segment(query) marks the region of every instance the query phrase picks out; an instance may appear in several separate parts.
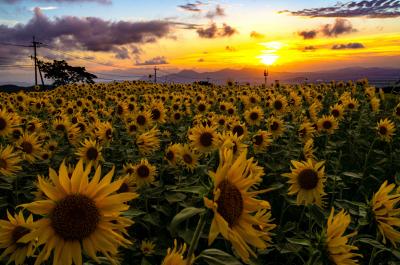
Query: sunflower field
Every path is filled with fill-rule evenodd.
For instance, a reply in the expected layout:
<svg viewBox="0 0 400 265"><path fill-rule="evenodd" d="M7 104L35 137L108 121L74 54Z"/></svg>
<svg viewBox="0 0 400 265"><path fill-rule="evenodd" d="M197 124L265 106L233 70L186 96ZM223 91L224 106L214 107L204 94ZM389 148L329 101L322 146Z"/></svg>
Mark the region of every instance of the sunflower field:
<svg viewBox="0 0 400 265"><path fill-rule="evenodd" d="M139 81L90 85L78 84L59 87L51 91L39 92L0 93L0 264L123 264L156 265L325 264L400 264L400 133L400 98L369 85L367 79L356 82L334 82L322 84L273 85L266 88L262 86L208 86L176 84L152 84Z"/></svg>

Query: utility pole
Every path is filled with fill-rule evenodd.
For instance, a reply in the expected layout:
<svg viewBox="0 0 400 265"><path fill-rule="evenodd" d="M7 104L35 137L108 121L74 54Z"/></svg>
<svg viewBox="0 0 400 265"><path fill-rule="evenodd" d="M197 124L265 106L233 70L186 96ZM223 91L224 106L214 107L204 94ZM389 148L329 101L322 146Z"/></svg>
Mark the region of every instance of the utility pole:
<svg viewBox="0 0 400 265"><path fill-rule="evenodd" d="M35 36L33 36L32 46L30 46L34 48L34 55L32 59L34 59L35 71L35 85L36 87L38 82L37 77L37 70L39 70L39 72L41 80L42 86L44 86L44 83L41 71L39 67L38 68L37 55L37 48L41 46L39 45L43 43L38 42L35 40Z"/></svg>
<svg viewBox="0 0 400 265"><path fill-rule="evenodd" d="M264 71L264 77L265 81L264 79L265 83L263 84L265 84L265 88L267 88L267 80L268 76L269 72L268 74L268 70L267 67Z"/></svg>
<svg viewBox="0 0 400 265"><path fill-rule="evenodd" d="M154 83L157 83L157 70L159 70L156 65L154 68Z"/></svg>

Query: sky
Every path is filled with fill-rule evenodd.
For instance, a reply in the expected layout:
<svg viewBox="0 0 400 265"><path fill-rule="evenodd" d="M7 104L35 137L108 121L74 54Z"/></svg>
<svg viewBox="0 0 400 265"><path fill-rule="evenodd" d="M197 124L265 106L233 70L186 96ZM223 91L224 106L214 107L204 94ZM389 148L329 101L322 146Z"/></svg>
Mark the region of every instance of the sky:
<svg viewBox="0 0 400 265"><path fill-rule="evenodd" d="M316 71L358 66L367 67L400 67L400 0L360 0L340 2L327 0L240 0L228 1L140 0L0 0L0 81L26 81L32 79L32 48L28 47L34 34L37 41L43 43L38 50L39 60L65 59L69 64L82 66L106 79L133 75L142 76L150 73L155 65L159 66L161 74L176 72L183 69L202 71L211 71L228 68L267 68L271 71L289 72Z"/></svg>

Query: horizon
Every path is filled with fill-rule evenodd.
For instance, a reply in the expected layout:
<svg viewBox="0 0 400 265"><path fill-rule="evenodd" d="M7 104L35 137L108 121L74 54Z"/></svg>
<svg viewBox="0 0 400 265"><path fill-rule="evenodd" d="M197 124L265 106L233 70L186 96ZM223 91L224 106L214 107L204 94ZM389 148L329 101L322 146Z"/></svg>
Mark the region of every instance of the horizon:
<svg viewBox="0 0 400 265"><path fill-rule="evenodd" d="M399 68L400 58L400 2L391 0L353 1L341 4L334 1L315 0L300 3L293 0L275 1L150 1L131 4L128 0L89 0L77 2L73 0L0 0L0 82L32 82L33 70L32 61L29 57L34 51L29 46L34 34L37 41L44 43L38 50L39 60L65 59L71 65L82 66L105 80L109 77L128 75L144 76L152 73L154 65L160 68L160 76L185 70L200 72L212 72L224 69L268 69L272 72L314 72L357 67Z"/></svg>

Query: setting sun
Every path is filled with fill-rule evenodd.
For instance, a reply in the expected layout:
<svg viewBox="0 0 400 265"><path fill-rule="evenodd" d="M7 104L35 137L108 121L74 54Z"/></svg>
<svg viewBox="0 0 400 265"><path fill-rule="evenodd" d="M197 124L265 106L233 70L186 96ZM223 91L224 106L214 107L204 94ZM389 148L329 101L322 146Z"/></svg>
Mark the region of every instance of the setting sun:
<svg viewBox="0 0 400 265"><path fill-rule="evenodd" d="M274 64L279 57L278 55L274 54L265 54L258 57L260 58L262 63L266 65L270 65Z"/></svg>

